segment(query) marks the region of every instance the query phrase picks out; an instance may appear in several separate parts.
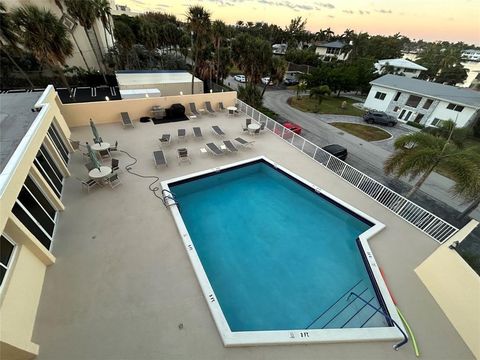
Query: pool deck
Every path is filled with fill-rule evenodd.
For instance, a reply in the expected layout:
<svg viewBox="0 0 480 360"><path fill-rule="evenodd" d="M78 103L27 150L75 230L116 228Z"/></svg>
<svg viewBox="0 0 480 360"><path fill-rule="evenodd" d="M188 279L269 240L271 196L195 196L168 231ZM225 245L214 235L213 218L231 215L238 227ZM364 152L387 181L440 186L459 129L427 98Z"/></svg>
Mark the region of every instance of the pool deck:
<svg viewBox="0 0 480 360"><path fill-rule="evenodd" d="M124 170L120 175L122 184L114 189L108 187L93 189L88 195L74 177L87 177L83 156L78 152L72 155L69 168L73 176L66 179L62 199L67 209L59 215L52 251L57 261L47 272L32 341L40 344L39 360L198 359L357 359L415 359L411 343L394 352L391 342L377 342L224 348L170 212L147 188L153 180L131 175ZM209 127L216 124L226 131L226 140L241 136L246 139L253 139L241 131L240 124L245 123L245 116L228 117L223 113L214 117L204 116L194 120L159 125L139 124L133 129L123 129L120 123L97 126L103 140L113 143L117 139L120 147L139 160L132 170L143 175L154 175L164 180L262 155L278 163L385 224L386 228L369 242L377 262L382 267L390 288L416 336L422 359L475 359L470 351L417 276L413 270L438 247L437 243L344 181L268 131L254 138L256 144L252 148L221 156L200 153L199 149L209 142L221 143ZM154 167L152 151L160 149L158 138L164 133L174 134L172 143L164 149L169 167ZM72 139L91 141L91 127L72 128ZM177 165L176 149L187 146L193 162ZM187 128L187 142L176 143L177 128ZM204 136L203 140L194 139L191 133L192 126L201 126ZM114 153L123 168L132 161L125 153Z"/></svg>

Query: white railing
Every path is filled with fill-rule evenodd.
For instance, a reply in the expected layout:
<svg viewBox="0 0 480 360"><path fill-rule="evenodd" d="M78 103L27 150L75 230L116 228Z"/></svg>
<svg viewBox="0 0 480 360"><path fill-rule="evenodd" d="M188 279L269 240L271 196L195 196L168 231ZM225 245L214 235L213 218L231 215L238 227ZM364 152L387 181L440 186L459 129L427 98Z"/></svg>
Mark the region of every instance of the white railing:
<svg viewBox="0 0 480 360"><path fill-rule="evenodd" d="M240 111L244 112L247 116L260 123L265 123L265 128L281 138L295 148L315 160L321 165L330 170L397 215L437 241L437 242L442 243L459 230L457 228L397 193L353 167L322 149L313 143L298 135L272 119L240 100L237 100L237 106Z"/></svg>

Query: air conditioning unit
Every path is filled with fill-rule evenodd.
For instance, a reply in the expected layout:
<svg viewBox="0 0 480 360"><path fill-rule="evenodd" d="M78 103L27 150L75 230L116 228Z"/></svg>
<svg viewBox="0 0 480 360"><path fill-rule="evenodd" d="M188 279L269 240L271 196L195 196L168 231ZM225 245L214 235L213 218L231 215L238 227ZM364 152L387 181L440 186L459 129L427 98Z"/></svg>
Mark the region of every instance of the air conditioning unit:
<svg viewBox="0 0 480 360"><path fill-rule="evenodd" d="M67 30L71 32L75 29L76 25L75 21L73 19L68 16L64 14L61 19L61 23L64 25Z"/></svg>

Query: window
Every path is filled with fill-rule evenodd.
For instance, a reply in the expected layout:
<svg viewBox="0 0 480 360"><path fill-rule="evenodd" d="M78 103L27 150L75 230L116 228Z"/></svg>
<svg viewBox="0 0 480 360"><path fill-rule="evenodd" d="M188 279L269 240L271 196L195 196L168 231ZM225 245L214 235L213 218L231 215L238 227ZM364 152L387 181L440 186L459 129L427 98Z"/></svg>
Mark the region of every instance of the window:
<svg viewBox="0 0 480 360"><path fill-rule="evenodd" d="M12 260L15 247L15 244L9 240L6 236L2 235L0 237L0 287L2 284L8 269L11 264L11 260Z"/></svg>
<svg viewBox="0 0 480 360"><path fill-rule="evenodd" d="M395 96L394 101L398 101L399 98L401 94L401 92L397 92Z"/></svg>
<svg viewBox="0 0 480 360"><path fill-rule="evenodd" d="M375 97L377 99L384 100L386 96L386 93L378 92L376 92Z"/></svg>
<svg viewBox="0 0 480 360"><path fill-rule="evenodd" d="M440 119L436 118L434 118L434 119L431 123L432 126L440 126L445 120Z"/></svg>
<svg viewBox="0 0 480 360"><path fill-rule="evenodd" d="M39 171L57 195L60 196L63 186L62 182L63 178L62 174L48 153L43 144L38 153L34 162L37 167Z"/></svg>
<svg viewBox="0 0 480 360"><path fill-rule="evenodd" d="M420 102L422 98L418 96L412 95L411 94L407 100L406 105L412 107L416 108Z"/></svg>
<svg viewBox="0 0 480 360"><path fill-rule="evenodd" d="M462 106L451 103L447 106L447 109L453 110L459 112L460 112L465 108Z"/></svg>
<svg viewBox="0 0 480 360"><path fill-rule="evenodd" d="M66 166L68 163L69 158L68 156L69 154L68 149L59 133L54 124L53 122L48 130L48 134L54 145L61 156Z"/></svg>
<svg viewBox="0 0 480 360"><path fill-rule="evenodd" d="M415 117L414 122L419 123L420 123L420 122L424 116L424 114L417 114L416 119Z"/></svg>
<svg viewBox="0 0 480 360"><path fill-rule="evenodd" d="M398 112L400 108L397 106L395 106L393 110L394 112Z"/></svg>
<svg viewBox="0 0 480 360"><path fill-rule="evenodd" d="M424 104L423 107L425 109L429 109L433 102L433 100L431 99L427 99Z"/></svg>

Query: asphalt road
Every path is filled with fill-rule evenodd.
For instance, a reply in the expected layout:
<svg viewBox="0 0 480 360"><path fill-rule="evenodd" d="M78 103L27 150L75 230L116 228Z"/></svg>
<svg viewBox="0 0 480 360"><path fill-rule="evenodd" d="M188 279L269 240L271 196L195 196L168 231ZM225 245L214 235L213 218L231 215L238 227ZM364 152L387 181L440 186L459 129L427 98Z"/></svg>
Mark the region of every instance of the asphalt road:
<svg viewBox="0 0 480 360"><path fill-rule="evenodd" d="M347 148L349 153L347 160L349 164L396 191L404 194L414 182L404 178L399 180L385 175L383 171L383 164L391 152L373 143L368 142L342 131L328 124L329 115L306 113L293 108L287 104L287 98L295 95L293 91L285 90L281 91L267 91L264 96L264 105L280 115L280 121L287 120L297 123L303 127L302 136L318 145L323 146L334 143L339 144ZM441 217L457 225L462 226L455 218L459 211L465 210L466 206L461 200L453 198L449 192L454 183L449 179L436 173L432 173L412 200ZM480 216L480 209L477 209L470 215L478 220Z"/></svg>

